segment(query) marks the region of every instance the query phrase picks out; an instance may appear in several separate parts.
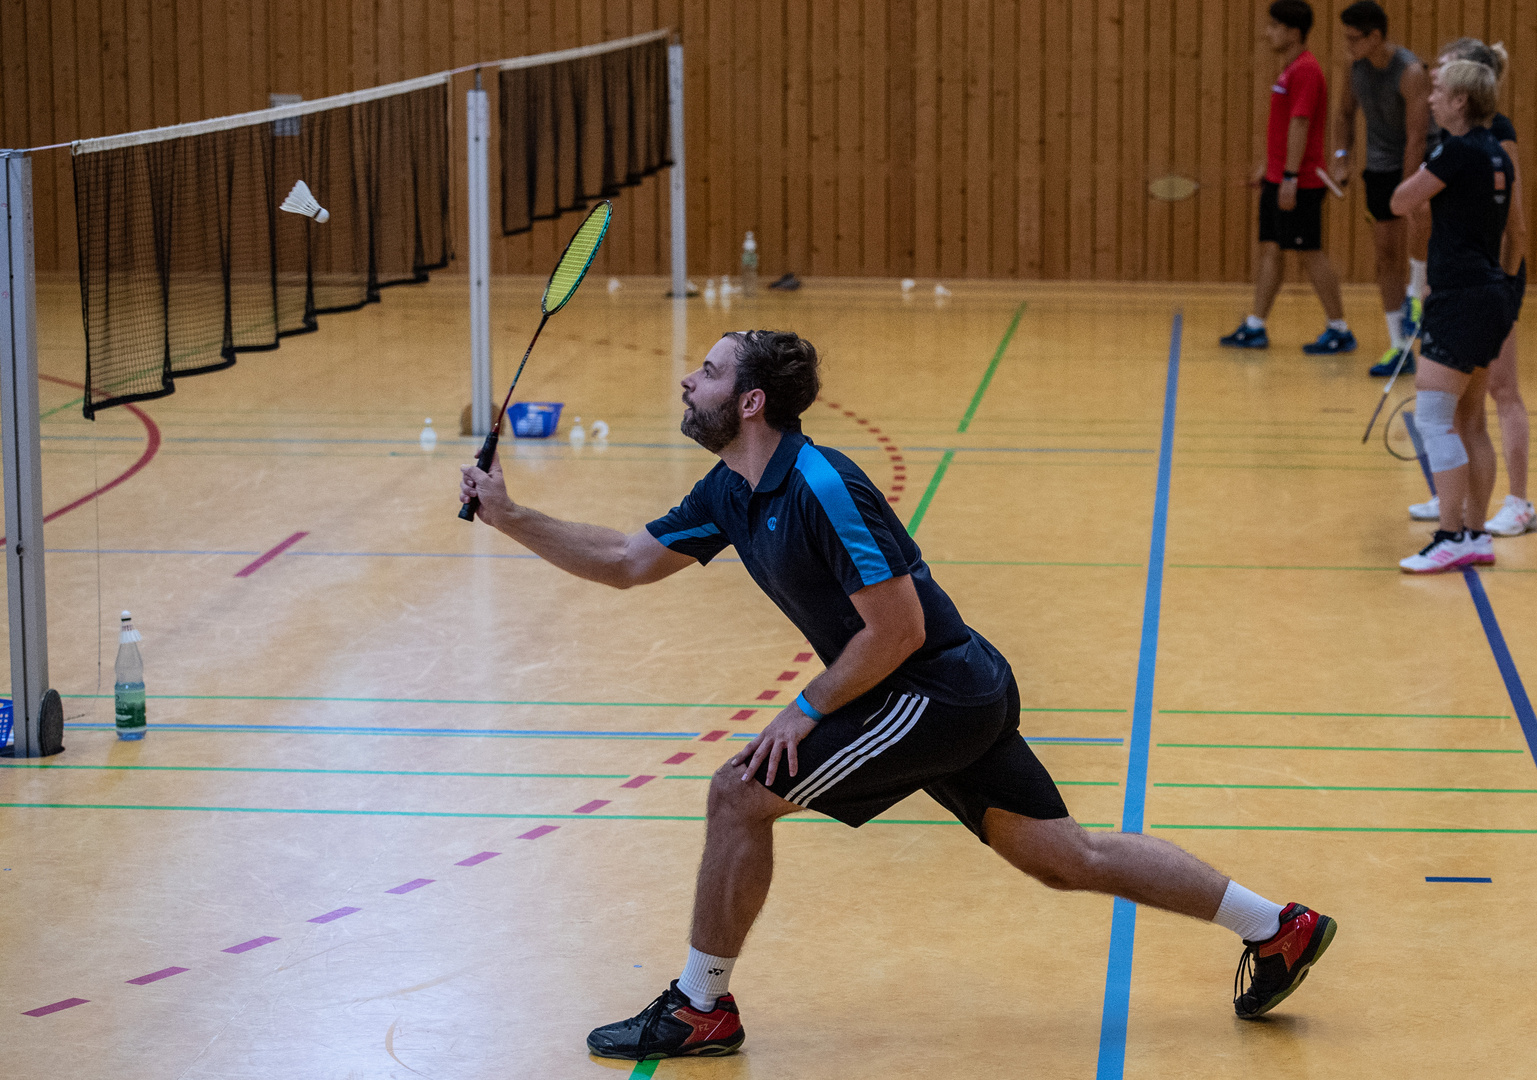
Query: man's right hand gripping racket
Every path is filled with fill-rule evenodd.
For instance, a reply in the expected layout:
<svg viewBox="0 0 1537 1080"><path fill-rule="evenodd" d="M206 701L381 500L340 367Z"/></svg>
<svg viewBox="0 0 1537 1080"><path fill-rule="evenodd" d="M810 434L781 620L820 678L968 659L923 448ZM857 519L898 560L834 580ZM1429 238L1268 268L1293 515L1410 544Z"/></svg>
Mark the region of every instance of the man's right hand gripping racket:
<svg viewBox="0 0 1537 1080"><path fill-rule="evenodd" d="M596 205L570 240L550 278L541 298L542 318L515 374L505 399L477 456L477 467L484 472L488 472L495 457L500 428L514 391L534 345L549 318L563 307L572 297L588 271L606 234L612 212L612 203L605 199ZM473 497L461 507L458 517L467 521L473 520L479 505L479 499Z"/></svg>

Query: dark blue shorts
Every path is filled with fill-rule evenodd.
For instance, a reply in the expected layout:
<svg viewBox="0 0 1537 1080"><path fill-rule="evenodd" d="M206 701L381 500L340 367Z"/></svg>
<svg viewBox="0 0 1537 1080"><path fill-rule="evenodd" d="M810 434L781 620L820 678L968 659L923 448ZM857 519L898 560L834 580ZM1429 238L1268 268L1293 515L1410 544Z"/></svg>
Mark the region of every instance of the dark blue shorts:
<svg viewBox="0 0 1537 1080"><path fill-rule="evenodd" d="M1052 779L1019 732L1020 697L1012 676L1004 696L990 705L952 706L900 689L881 686L824 717L798 747L798 775L792 778L782 761L770 790L789 801L857 828L921 788L986 843L982 820L989 806L1035 819L1057 819L1070 815ZM756 774L760 784L766 775L766 763Z"/></svg>

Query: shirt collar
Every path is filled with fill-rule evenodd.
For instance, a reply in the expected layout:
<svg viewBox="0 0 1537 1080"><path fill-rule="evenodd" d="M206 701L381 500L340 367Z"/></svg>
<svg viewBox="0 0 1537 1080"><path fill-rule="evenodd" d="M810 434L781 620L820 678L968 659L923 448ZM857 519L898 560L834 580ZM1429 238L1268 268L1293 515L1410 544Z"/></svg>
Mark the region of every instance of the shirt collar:
<svg viewBox="0 0 1537 1080"><path fill-rule="evenodd" d="M783 484L798 456L802 447L810 441L801 431L785 431L753 494L764 494L775 490Z"/></svg>

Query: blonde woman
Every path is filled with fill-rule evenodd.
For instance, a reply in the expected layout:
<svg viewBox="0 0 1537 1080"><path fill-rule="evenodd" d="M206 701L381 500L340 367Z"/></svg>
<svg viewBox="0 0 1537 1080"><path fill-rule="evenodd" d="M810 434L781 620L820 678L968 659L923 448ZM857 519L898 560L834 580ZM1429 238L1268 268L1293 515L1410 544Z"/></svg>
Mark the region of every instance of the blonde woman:
<svg viewBox="0 0 1537 1080"><path fill-rule="evenodd" d="M1443 134L1423 167L1393 192L1392 212L1405 215L1429 203L1432 219L1428 266L1430 293L1424 308L1421 363L1416 373L1416 419L1440 496L1440 525L1428 546L1399 562L1405 572L1424 574L1495 561L1491 540L1482 524L1494 478L1494 453L1485 430L1481 436L1475 424L1489 386L1489 367L1499 353L1513 323L1509 284L1500 260L1509 225L1515 163L1488 126L1496 111L1496 73L1490 66L1454 58L1432 72L1431 111Z"/></svg>

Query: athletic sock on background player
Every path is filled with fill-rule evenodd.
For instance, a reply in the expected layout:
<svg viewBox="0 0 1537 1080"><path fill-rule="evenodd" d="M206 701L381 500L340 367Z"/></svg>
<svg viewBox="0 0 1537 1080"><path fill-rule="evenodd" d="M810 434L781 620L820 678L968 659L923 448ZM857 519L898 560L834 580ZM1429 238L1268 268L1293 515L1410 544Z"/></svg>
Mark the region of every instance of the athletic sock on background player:
<svg viewBox="0 0 1537 1080"><path fill-rule="evenodd" d="M1265 320L1255 315L1251 314L1246 317L1245 324L1248 329L1253 330L1263 330L1265 327Z"/></svg>
<svg viewBox="0 0 1537 1080"><path fill-rule="evenodd" d="M1213 922L1235 932L1245 941L1265 941L1279 932L1282 907L1260 896L1230 880Z"/></svg>
<svg viewBox="0 0 1537 1080"><path fill-rule="evenodd" d="M1409 262L1410 266L1410 281L1406 295L1411 299L1424 297L1428 289L1427 262L1410 258Z"/></svg>
<svg viewBox="0 0 1537 1080"><path fill-rule="evenodd" d="M729 980L736 959L712 956L690 947L687 962L678 982L678 990L688 997L692 1006L699 1011L707 1013L713 1011L719 997L727 993Z"/></svg>
<svg viewBox="0 0 1537 1080"><path fill-rule="evenodd" d="M1402 326L1402 315L1399 309L1383 314L1389 331L1391 343L1391 347L1395 350L1401 349L1405 344Z"/></svg>
<svg viewBox="0 0 1537 1080"><path fill-rule="evenodd" d="M1334 320L1330 319L1327 324L1329 329L1334 330L1339 333L1348 333L1349 329L1347 321L1343 319Z"/></svg>

